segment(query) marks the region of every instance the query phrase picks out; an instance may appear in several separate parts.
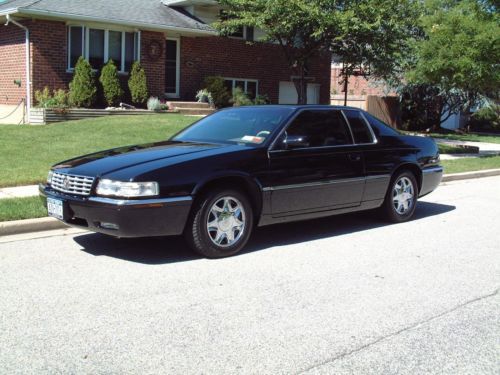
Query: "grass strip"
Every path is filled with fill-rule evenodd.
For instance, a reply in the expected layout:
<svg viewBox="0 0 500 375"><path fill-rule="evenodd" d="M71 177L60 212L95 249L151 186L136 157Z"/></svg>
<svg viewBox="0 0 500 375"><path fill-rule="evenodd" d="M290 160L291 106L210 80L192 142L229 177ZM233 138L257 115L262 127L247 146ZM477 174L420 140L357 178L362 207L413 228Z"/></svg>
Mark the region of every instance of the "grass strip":
<svg viewBox="0 0 500 375"><path fill-rule="evenodd" d="M47 210L43 205L41 199L37 196L35 197L0 199L0 221L9 221L43 217L47 217Z"/></svg>
<svg viewBox="0 0 500 375"><path fill-rule="evenodd" d="M475 157L469 158L467 157L454 160L442 160L441 164L444 168L444 173L449 174L458 173L491 169L500 169L500 156L490 156L486 157Z"/></svg>

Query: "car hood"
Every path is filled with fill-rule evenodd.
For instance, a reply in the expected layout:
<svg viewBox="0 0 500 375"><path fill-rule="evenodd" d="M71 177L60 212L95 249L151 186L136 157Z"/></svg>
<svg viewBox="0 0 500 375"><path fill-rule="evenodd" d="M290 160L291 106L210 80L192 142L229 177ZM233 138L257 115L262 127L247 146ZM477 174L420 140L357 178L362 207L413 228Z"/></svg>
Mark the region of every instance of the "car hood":
<svg viewBox="0 0 500 375"><path fill-rule="evenodd" d="M199 153L204 151L218 149L228 147L228 145L185 142L167 141L161 142L121 147L85 155L62 162L52 167L67 173L86 176L100 176L127 168L147 163L189 154Z"/></svg>

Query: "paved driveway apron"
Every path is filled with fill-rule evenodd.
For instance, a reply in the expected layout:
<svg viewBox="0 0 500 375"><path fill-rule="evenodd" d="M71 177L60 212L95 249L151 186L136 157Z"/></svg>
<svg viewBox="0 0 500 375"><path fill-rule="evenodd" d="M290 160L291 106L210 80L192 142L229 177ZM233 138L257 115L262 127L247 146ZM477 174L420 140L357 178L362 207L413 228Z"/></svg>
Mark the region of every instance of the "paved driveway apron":
<svg viewBox="0 0 500 375"><path fill-rule="evenodd" d="M499 373L500 197L500 176L444 184L419 204L415 220L405 224L387 225L366 213L258 229L245 254L231 258L213 261L192 256L180 239L118 240L95 234L84 234L0 243L0 373L170 373L174 374L297 373L414 374L418 373L485 374Z"/></svg>

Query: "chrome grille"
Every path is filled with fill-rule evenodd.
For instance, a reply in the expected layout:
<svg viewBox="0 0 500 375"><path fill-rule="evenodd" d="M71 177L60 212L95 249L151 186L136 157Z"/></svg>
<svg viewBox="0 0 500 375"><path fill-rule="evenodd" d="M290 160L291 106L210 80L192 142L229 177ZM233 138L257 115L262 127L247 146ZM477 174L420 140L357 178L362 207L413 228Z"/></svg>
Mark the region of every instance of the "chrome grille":
<svg viewBox="0 0 500 375"><path fill-rule="evenodd" d="M86 196L90 195L90 192L94 181L93 177L71 175L54 172L50 184L53 189L59 191L70 194L82 195Z"/></svg>

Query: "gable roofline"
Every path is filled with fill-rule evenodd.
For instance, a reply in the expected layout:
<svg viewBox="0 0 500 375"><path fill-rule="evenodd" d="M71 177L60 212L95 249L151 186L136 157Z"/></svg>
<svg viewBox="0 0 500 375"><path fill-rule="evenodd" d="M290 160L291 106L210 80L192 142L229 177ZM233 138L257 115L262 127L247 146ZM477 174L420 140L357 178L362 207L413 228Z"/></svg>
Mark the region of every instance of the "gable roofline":
<svg viewBox="0 0 500 375"><path fill-rule="evenodd" d="M155 31L170 31L202 36L217 36L218 34L214 29L210 30L206 30L194 28L188 28L175 26L171 26L155 23L144 23L111 18L89 16L59 12L20 8L13 8L0 11L0 16L13 15L33 17L34 18L41 17L50 19L61 20L76 21L89 22L110 23L114 24L134 27L139 29Z"/></svg>

